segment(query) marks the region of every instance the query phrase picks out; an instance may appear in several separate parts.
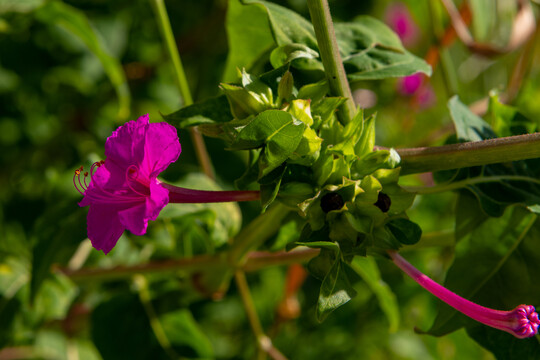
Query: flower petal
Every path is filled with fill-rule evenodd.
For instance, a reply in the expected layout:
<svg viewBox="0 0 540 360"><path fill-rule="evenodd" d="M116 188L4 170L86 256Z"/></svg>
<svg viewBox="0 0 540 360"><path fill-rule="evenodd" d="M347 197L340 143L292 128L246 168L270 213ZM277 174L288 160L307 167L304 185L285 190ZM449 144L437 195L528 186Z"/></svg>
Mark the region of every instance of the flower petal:
<svg viewBox="0 0 540 360"><path fill-rule="evenodd" d="M146 215L147 211L147 204L143 202L138 205L130 207L124 210L118 212L118 217L122 225L128 230L135 235L141 236L145 234L147 229L149 219Z"/></svg>
<svg viewBox="0 0 540 360"><path fill-rule="evenodd" d="M168 190L163 187L155 178L150 184L150 196L146 197L146 201L121 211L118 214L120 221L126 229L136 235L145 235L149 220L155 221L159 214L159 213L168 203Z"/></svg>
<svg viewBox="0 0 540 360"><path fill-rule="evenodd" d="M169 191L155 179L150 183L150 196L147 200L147 215L149 219L153 221L157 219L159 213L169 202Z"/></svg>
<svg viewBox="0 0 540 360"><path fill-rule="evenodd" d="M131 165L139 164L143 160L144 154L145 140L145 136L149 123L149 115L140 116L136 121L131 121L121 126L116 130L112 134L106 141L105 148L106 161L113 161L119 166L125 169Z"/></svg>
<svg viewBox="0 0 540 360"><path fill-rule="evenodd" d="M168 165L177 160L181 152L181 147L176 128L165 122L154 123L149 126L146 135L146 140L144 150L144 158L140 166L142 172L150 178L155 178L168 167Z"/></svg>
<svg viewBox="0 0 540 360"><path fill-rule="evenodd" d="M92 246L98 250L102 250L106 254L114 247L125 229L125 228L120 222L118 216L118 208L110 205L93 204L89 209L87 217L87 230L88 236L92 243Z"/></svg>

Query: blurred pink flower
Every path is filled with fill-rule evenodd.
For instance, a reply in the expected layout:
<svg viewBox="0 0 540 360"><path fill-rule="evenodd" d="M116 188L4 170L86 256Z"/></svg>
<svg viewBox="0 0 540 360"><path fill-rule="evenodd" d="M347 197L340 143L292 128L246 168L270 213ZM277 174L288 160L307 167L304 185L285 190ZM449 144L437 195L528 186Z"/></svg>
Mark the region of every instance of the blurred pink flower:
<svg viewBox="0 0 540 360"><path fill-rule="evenodd" d="M398 91L403 95L412 95L419 89L422 84L423 80L423 75L420 73L415 73L415 74L403 77L398 80Z"/></svg>
<svg viewBox="0 0 540 360"><path fill-rule="evenodd" d="M415 104L417 104L421 109L427 108L431 106L435 103L436 97L433 89L430 84L424 81L426 76L421 73L415 73L415 74L403 77L397 80L397 89L400 94L404 96L412 96Z"/></svg>
<svg viewBox="0 0 540 360"><path fill-rule="evenodd" d="M385 15L386 22L397 34L400 38L403 44L407 47L414 46L417 42L419 38L419 28L412 18L411 14L408 9L404 4L395 2L397 3L392 3L387 7Z"/></svg>

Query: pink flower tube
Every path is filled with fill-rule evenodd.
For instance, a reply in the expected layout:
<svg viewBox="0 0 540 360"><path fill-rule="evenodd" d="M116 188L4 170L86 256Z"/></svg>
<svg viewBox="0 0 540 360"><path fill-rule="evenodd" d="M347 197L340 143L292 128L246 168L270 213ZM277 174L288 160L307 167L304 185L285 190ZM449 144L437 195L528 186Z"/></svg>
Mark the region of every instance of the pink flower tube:
<svg viewBox="0 0 540 360"><path fill-rule="evenodd" d="M420 285L435 296L449 305L458 311L473 319L486 325L509 333L518 338L526 338L531 337L537 334L540 323L538 314L535 310L534 306L528 305L520 305L510 311L503 311L495 310L481 306L463 298L432 280L414 267L409 263L395 251L388 251L388 253L396 265Z"/></svg>
<svg viewBox="0 0 540 360"><path fill-rule="evenodd" d="M118 128L107 140L105 146L106 159L93 164L89 172L84 172L82 167L76 170L73 180L76 188L84 197L79 204L81 207L88 206L87 227L88 236L95 248L107 253L114 247L125 229L136 235L142 235L146 233L149 220L156 220L161 210L169 203L200 203L259 200L260 196L258 191L209 191L185 189L162 183L156 177L180 156L181 148L176 129L167 123L149 123L149 118L146 114L135 121L131 121Z"/></svg>

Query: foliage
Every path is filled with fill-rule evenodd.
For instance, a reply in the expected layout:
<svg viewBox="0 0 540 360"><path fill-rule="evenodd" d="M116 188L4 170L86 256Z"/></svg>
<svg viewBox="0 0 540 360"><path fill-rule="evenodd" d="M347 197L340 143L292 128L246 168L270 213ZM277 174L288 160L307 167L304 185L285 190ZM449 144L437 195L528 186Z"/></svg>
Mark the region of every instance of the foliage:
<svg viewBox="0 0 540 360"><path fill-rule="evenodd" d="M417 32L416 43L408 43L387 15L394 2L330 2L340 54L359 111L346 121L337 116L347 99L331 90L323 64L324 48L318 44L306 5L296 1L228 0L166 3L195 103L184 107L150 1L133 1L0 0L0 149L0 358L100 359L253 358L260 356L259 337L245 292L234 272L245 271L261 329L287 359L365 359L537 358L540 351L537 338L522 340L476 323L430 296L400 273L387 257L387 250L400 250L418 267L451 290L481 305L507 310L524 303L540 306L536 280L539 275L540 158L459 167L429 175L402 176L401 148L468 142L534 133L538 129L540 84L537 38L505 56L487 60L472 53L459 39L448 40L447 14L438 2L402 2ZM77 206L80 197L70 184L75 168L103 159L103 144L114 128L147 112L153 121L166 121L178 128L183 150L180 159L161 175L164 182L192 189L260 190L261 203L169 204L141 237L126 232L108 256L92 249L86 236L86 210ZM489 7L485 1L470 1L473 36L486 42L503 43L517 8L510 6ZM195 126L204 135L216 179L201 174L193 140L188 131ZM403 92L403 81L415 73L421 79L418 90ZM289 265L301 261L309 276ZM481 112L468 104L483 99Z"/></svg>

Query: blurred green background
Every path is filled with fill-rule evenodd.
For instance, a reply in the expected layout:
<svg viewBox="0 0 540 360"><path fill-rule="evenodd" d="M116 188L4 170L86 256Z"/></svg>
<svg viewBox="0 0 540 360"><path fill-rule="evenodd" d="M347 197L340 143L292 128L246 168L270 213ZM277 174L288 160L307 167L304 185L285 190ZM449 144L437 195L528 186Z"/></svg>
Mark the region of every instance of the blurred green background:
<svg viewBox="0 0 540 360"><path fill-rule="evenodd" d="M85 210L77 206L80 196L72 185L73 170L103 158L103 144L110 132L127 120L149 113L152 121L183 106L149 0L72 0L61 3L38 0L0 0L0 243L0 359L142 359L197 358L242 359L255 356L255 342L234 285L221 301L211 301L195 291L190 277L180 272L138 279L75 281L49 270L53 263L65 267L129 265L216 251L239 224L241 214L245 222L259 213L256 204L238 206L181 206L152 223L146 236L136 237L126 233L108 257L87 247ZM280 323L275 313L284 295L286 267L269 268L247 275L262 322L278 349L291 359L489 359L493 356L467 337L463 330L439 339L414 333L414 328L428 329L436 313L437 301L387 262L380 262L382 277L396 294L401 313L400 328L392 332L375 296L365 284L357 285L359 296L333 313L322 325L315 320L314 309L320 283L309 276L299 291L300 317ZM491 90L506 91L521 56L528 63L513 101L529 119L540 119L540 81L538 41L492 60L473 55L459 41L441 51L441 61L429 83L434 95L426 106L419 106L411 95L400 95L397 79L360 83L375 104L367 112L378 111L377 144L397 147L441 144L452 131L445 101L456 92L467 105L486 97ZM225 21L227 0L169 1L165 2L195 101L218 95L228 50ZM473 36L497 44L505 44L516 10L515 1L471 1ZM419 34L408 49L422 58L449 23L437 1L409 1L405 3ZM409 214L427 233L453 230L454 194L419 197ZM245 168L246 155L224 151L220 140L207 140L217 175L217 186L228 189ZM169 181L216 187L200 175L188 134L181 130L182 156L162 176ZM336 21L351 21L358 15L369 14L385 21L393 1L334 0L329 2ZM441 247L405 253L421 269L441 282L452 255L450 248ZM275 1L308 17L305 0ZM156 318L170 342L168 349L155 329ZM422 179L411 177L405 183L420 184Z"/></svg>

